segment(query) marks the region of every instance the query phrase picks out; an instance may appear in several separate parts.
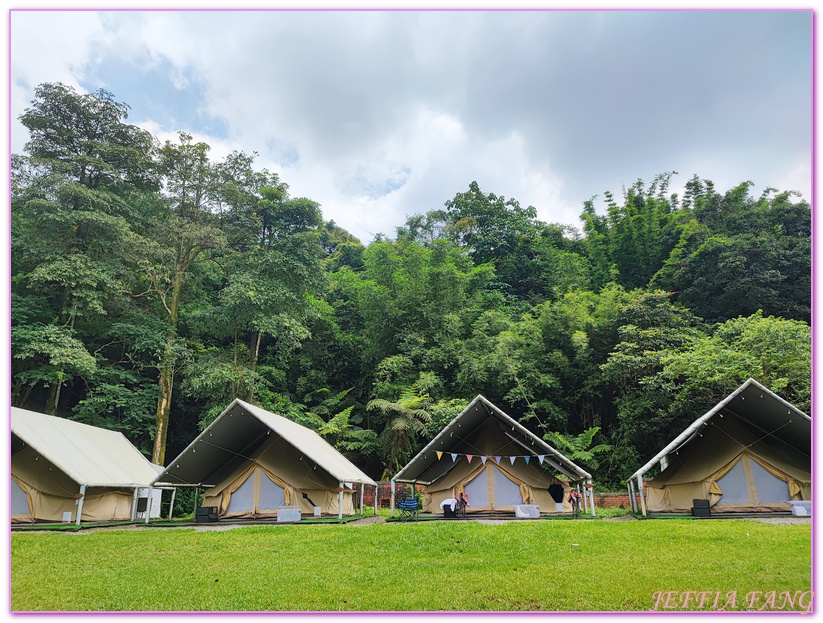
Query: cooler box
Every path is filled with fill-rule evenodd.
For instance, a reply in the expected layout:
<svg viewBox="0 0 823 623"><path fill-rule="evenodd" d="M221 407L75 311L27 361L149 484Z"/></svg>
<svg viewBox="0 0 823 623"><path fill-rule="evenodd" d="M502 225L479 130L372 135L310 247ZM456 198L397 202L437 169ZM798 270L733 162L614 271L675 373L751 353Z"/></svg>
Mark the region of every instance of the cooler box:
<svg viewBox="0 0 823 623"><path fill-rule="evenodd" d="M792 513L793 516L811 516L811 501L791 501Z"/></svg>
<svg viewBox="0 0 823 623"><path fill-rule="evenodd" d="M195 523L204 523L217 522L218 520L217 507L197 507L195 514Z"/></svg>
<svg viewBox="0 0 823 623"><path fill-rule="evenodd" d="M288 506L277 509L277 522L295 522L301 520L301 511L300 507L292 506Z"/></svg>
<svg viewBox="0 0 823 623"><path fill-rule="evenodd" d="M515 514L517 518L540 518L539 507L536 505L515 505Z"/></svg>
<svg viewBox="0 0 823 623"><path fill-rule="evenodd" d="M692 515L696 517L711 517L711 512L710 503L708 499L693 499Z"/></svg>

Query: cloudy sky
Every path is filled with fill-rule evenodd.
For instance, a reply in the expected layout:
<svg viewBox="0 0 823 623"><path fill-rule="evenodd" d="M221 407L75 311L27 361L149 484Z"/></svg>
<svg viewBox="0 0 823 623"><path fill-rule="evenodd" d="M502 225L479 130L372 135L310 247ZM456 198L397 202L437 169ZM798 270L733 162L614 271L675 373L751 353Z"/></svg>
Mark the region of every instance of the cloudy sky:
<svg viewBox="0 0 823 623"><path fill-rule="evenodd" d="M609 189L619 196L621 187L666 171L678 171L674 186L680 187L694 174L713 180L720 191L751 179L756 195L769 187L811 194L811 11L183 11L12 11L10 61L11 150L20 154L28 137L16 118L27 107L39 82L62 82L84 92L104 88L131 107L129 120L166 141L183 129L211 145L216 160L234 150L258 153L257 165L278 172L293 196L305 196L321 203L323 214L368 243L378 231L392 237L408 216L438 208L476 179L482 189L535 207L541 220L579 226L582 202Z"/></svg>

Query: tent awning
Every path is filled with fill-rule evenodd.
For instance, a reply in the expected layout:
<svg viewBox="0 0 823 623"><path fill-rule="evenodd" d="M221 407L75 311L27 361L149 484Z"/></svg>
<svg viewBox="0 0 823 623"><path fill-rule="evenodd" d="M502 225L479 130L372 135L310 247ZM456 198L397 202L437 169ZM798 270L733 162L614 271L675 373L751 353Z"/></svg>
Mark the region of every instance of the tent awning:
<svg viewBox="0 0 823 623"><path fill-rule="evenodd" d="M130 488L150 486L158 474L153 465L119 432L104 429L57 417L18 408L11 406L11 428L13 447L23 444L30 447L58 468L79 485L90 487Z"/></svg>
<svg viewBox="0 0 823 623"><path fill-rule="evenodd" d="M750 377L747 381L709 411L695 421L627 480L642 478L655 464L668 455L679 450L699 437L700 432L714 416L727 413L747 423L750 428L761 432L763 440L770 437L776 442L811 456L811 418L807 415Z"/></svg>
<svg viewBox="0 0 823 623"><path fill-rule="evenodd" d="M226 478L240 462L250 459L270 435L278 435L339 482L376 485L374 481L354 465L315 432L283 417L237 399L233 402L177 457L157 477L154 483L181 486L185 485L212 486Z"/></svg>
<svg viewBox="0 0 823 623"><path fill-rule="evenodd" d="M476 429L487 420L491 418L498 424L500 436L513 442L523 449L523 456L544 456L544 462L572 481L579 481L591 479L591 475L505 413L482 396L478 396L404 467L391 479L397 482L418 483L428 485L438 480L455 466L451 460L440 461L436 452L449 452L456 440L469 431Z"/></svg>

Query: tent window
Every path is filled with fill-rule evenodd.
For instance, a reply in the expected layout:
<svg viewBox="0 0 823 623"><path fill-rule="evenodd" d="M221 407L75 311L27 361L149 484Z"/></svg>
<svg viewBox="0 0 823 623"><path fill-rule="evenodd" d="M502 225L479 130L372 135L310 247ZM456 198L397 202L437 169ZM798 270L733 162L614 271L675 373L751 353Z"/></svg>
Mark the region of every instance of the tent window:
<svg viewBox="0 0 823 623"><path fill-rule="evenodd" d="M723 495L718 503L729 504L741 504L750 503L743 461L741 458L737 463L729 472L716 482L723 493Z"/></svg>
<svg viewBox="0 0 823 623"><path fill-rule="evenodd" d="M284 489L270 479L265 473L261 471L260 476L259 507L259 511L273 510L286 505Z"/></svg>
<svg viewBox="0 0 823 623"><path fill-rule="evenodd" d="M494 503L494 507L507 507L522 504L524 503L520 488L517 484L510 479L499 469L492 468L493 473Z"/></svg>
<svg viewBox="0 0 823 623"><path fill-rule="evenodd" d="M29 515L31 514L28 503L28 496L14 480L10 478L11 484L11 515Z"/></svg>
<svg viewBox="0 0 823 623"><path fill-rule="evenodd" d="M770 473L755 461L750 462L751 473L755 484L758 502L762 504L775 503L787 503L791 498L788 483L776 477Z"/></svg>
<svg viewBox="0 0 823 623"><path fill-rule="evenodd" d="M249 476L238 489L232 493L228 504L227 512L247 512L253 510L254 486L254 472L251 472Z"/></svg>
<svg viewBox="0 0 823 623"><path fill-rule="evenodd" d="M489 500L487 479L485 470L481 470L477 477L464 486L464 492L468 494L470 507L484 508L489 506Z"/></svg>

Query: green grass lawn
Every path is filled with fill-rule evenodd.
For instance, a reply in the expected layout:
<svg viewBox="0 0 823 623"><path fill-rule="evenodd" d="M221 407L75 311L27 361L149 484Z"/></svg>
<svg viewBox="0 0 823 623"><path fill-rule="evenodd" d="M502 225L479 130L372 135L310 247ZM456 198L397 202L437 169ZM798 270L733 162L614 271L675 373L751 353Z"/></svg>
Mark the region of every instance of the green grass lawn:
<svg viewBox="0 0 823 623"><path fill-rule="evenodd" d="M11 611L398 611L646 610L655 607L656 593L676 590L675 601L686 591L712 591L704 609L710 609L720 591L720 604L734 591L736 609L746 609L746 594L763 591L755 607L765 604L768 591L796 593L811 590L811 525L767 525L744 521L661 520L616 522L582 521L513 522L491 525L474 522L385 523L365 526L335 525L283 525L243 527L227 531L197 532L193 529L114 530L85 533L16 533L11 535Z"/></svg>

